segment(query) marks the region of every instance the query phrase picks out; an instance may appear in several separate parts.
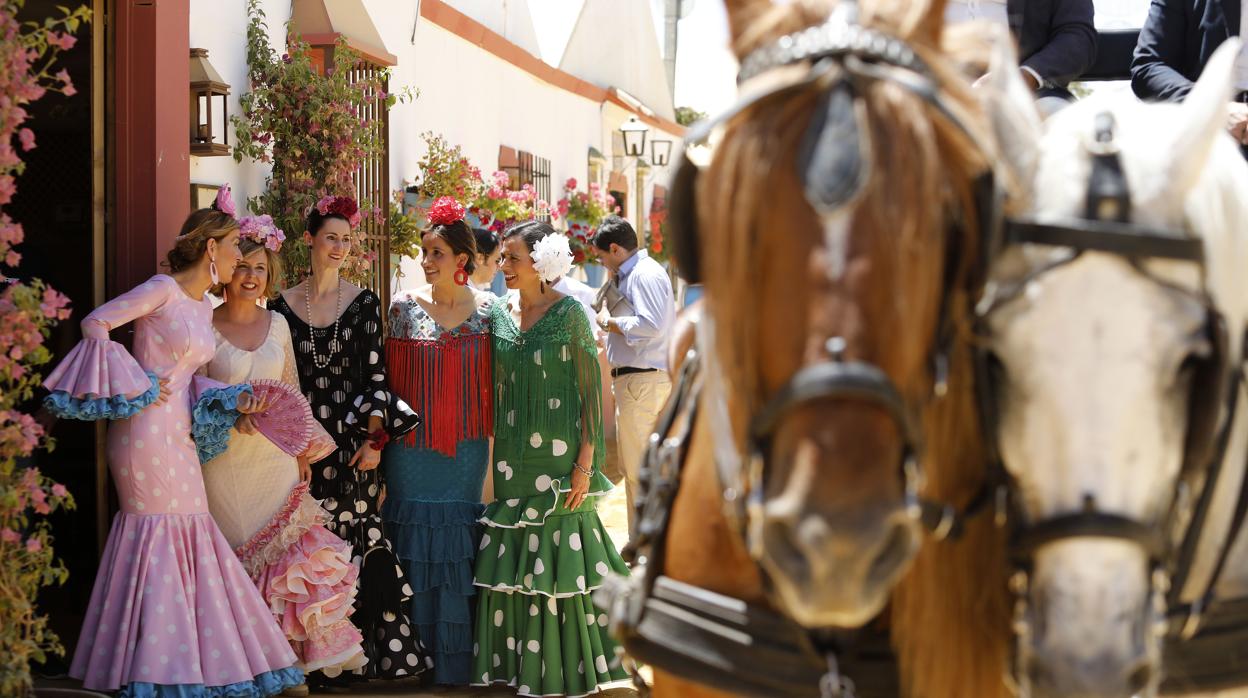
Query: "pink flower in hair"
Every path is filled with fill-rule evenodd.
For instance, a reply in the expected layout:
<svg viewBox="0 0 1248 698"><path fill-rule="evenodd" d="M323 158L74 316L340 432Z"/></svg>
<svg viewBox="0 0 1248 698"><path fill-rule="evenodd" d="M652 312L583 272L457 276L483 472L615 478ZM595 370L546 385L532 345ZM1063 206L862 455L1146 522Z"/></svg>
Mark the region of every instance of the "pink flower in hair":
<svg viewBox="0 0 1248 698"><path fill-rule="evenodd" d="M233 200L230 185L226 182L220 188L214 201L213 208L230 216L235 216L237 211Z"/></svg>

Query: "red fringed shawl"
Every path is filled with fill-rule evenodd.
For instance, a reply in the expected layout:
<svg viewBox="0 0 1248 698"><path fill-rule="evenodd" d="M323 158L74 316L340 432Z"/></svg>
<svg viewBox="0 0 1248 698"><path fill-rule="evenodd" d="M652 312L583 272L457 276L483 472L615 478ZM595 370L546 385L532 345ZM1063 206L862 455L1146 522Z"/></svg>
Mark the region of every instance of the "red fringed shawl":
<svg viewBox="0 0 1248 698"><path fill-rule="evenodd" d="M390 388L423 417L423 426L402 437L403 444L433 449L450 457L455 457L458 442L486 438L493 434L493 414L492 355L490 337L485 334L470 334L433 340L387 338L385 349Z"/></svg>

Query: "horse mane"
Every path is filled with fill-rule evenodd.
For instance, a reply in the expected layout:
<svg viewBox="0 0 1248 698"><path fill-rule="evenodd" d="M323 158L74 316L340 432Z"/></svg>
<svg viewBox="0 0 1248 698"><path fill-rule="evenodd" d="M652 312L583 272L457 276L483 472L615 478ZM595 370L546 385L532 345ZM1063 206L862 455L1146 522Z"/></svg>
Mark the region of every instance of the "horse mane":
<svg viewBox="0 0 1248 698"><path fill-rule="evenodd" d="M947 302L956 331L947 395L924 409L926 497L965 504L981 486L986 470L974 397L968 312L980 243L973 205L973 183L994 158L921 99L891 83L875 81L861 90L866 114L859 125L869 143L870 178L851 206L850 244L870 252L872 278L888 299L869 321L881 351L910 352L906 366L921 365L924 375L892 376L916 405L930 389L931 378L918 354L927 355L930 339L915 346L889 347L890 329L935 325L941 310L940 292L929 293L919 308L891 297L915 298L917 294L890 293L889 288L953 288ZM713 352L724 394L732 396L727 412L738 452L745 450L748 419L763 401L761 316L776 309L766 302L805 304L804 294L765 293L769 283L792 290L797 277L769 279L760 261L780 235L797 237L811 251L824 246L821 221L804 199L793 163L820 94L816 88L781 99L760 101L725 124L713 159L700 176L695 193L706 291L705 312L712 326L733 330L713 332ZM1010 642L1003 542L990 517L980 517L958 542L927 543L893 597L892 628L906 694L931 698L1001 695ZM860 22L903 39L928 63L949 106L974 133L993 133L968 81L958 74L959 64L986 63L982 56L953 57L940 49L943 0L859 0ZM780 36L825 21L831 2L809 0L763 6L735 29L734 48L739 56Z"/></svg>

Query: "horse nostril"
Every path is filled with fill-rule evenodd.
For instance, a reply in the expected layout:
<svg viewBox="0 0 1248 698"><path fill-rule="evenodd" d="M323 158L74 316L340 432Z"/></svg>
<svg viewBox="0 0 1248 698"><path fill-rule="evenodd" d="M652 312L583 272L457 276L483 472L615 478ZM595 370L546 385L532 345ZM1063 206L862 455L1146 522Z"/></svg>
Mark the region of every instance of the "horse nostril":
<svg viewBox="0 0 1248 698"><path fill-rule="evenodd" d="M910 558L914 539L910 526L900 523L893 525L884 544L872 564L868 576L868 584L887 584L900 567L904 565Z"/></svg>
<svg viewBox="0 0 1248 698"><path fill-rule="evenodd" d="M1128 674L1127 681L1127 688L1130 696L1141 695L1152 685L1155 675L1156 668L1153 663L1145 660L1138 663L1132 671Z"/></svg>
<svg viewBox="0 0 1248 698"><path fill-rule="evenodd" d="M763 532L764 543L767 549L767 556L788 570L795 576L806 576L809 572L807 564L807 556L798 545L795 539L795 531L787 521L781 520L765 521Z"/></svg>

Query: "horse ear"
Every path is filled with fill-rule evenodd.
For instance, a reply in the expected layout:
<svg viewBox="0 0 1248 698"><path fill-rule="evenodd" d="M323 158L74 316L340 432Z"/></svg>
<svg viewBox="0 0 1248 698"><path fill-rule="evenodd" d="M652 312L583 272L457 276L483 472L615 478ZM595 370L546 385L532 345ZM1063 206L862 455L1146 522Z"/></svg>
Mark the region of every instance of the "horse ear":
<svg viewBox="0 0 1248 698"><path fill-rule="evenodd" d="M1241 46L1240 40L1233 37L1223 43L1214 53L1204 68L1200 78L1186 97L1181 107L1180 127L1175 129L1177 135L1170 149L1171 176L1176 190L1186 192L1195 184L1205 165L1215 139L1226 127L1228 105L1231 97L1235 61Z"/></svg>
<svg viewBox="0 0 1248 698"><path fill-rule="evenodd" d="M728 17L731 38L735 53L742 44L742 40L749 32L752 26L771 6L770 0L723 0ZM744 56L737 55L739 59Z"/></svg>
<svg viewBox="0 0 1248 698"><path fill-rule="evenodd" d="M1012 38L1003 30L999 30L993 37L988 74L977 84L1000 151L1003 166L1008 170L1007 174L1026 201L1030 199L1039 156L1039 143L1044 129L1032 93L1023 81Z"/></svg>

